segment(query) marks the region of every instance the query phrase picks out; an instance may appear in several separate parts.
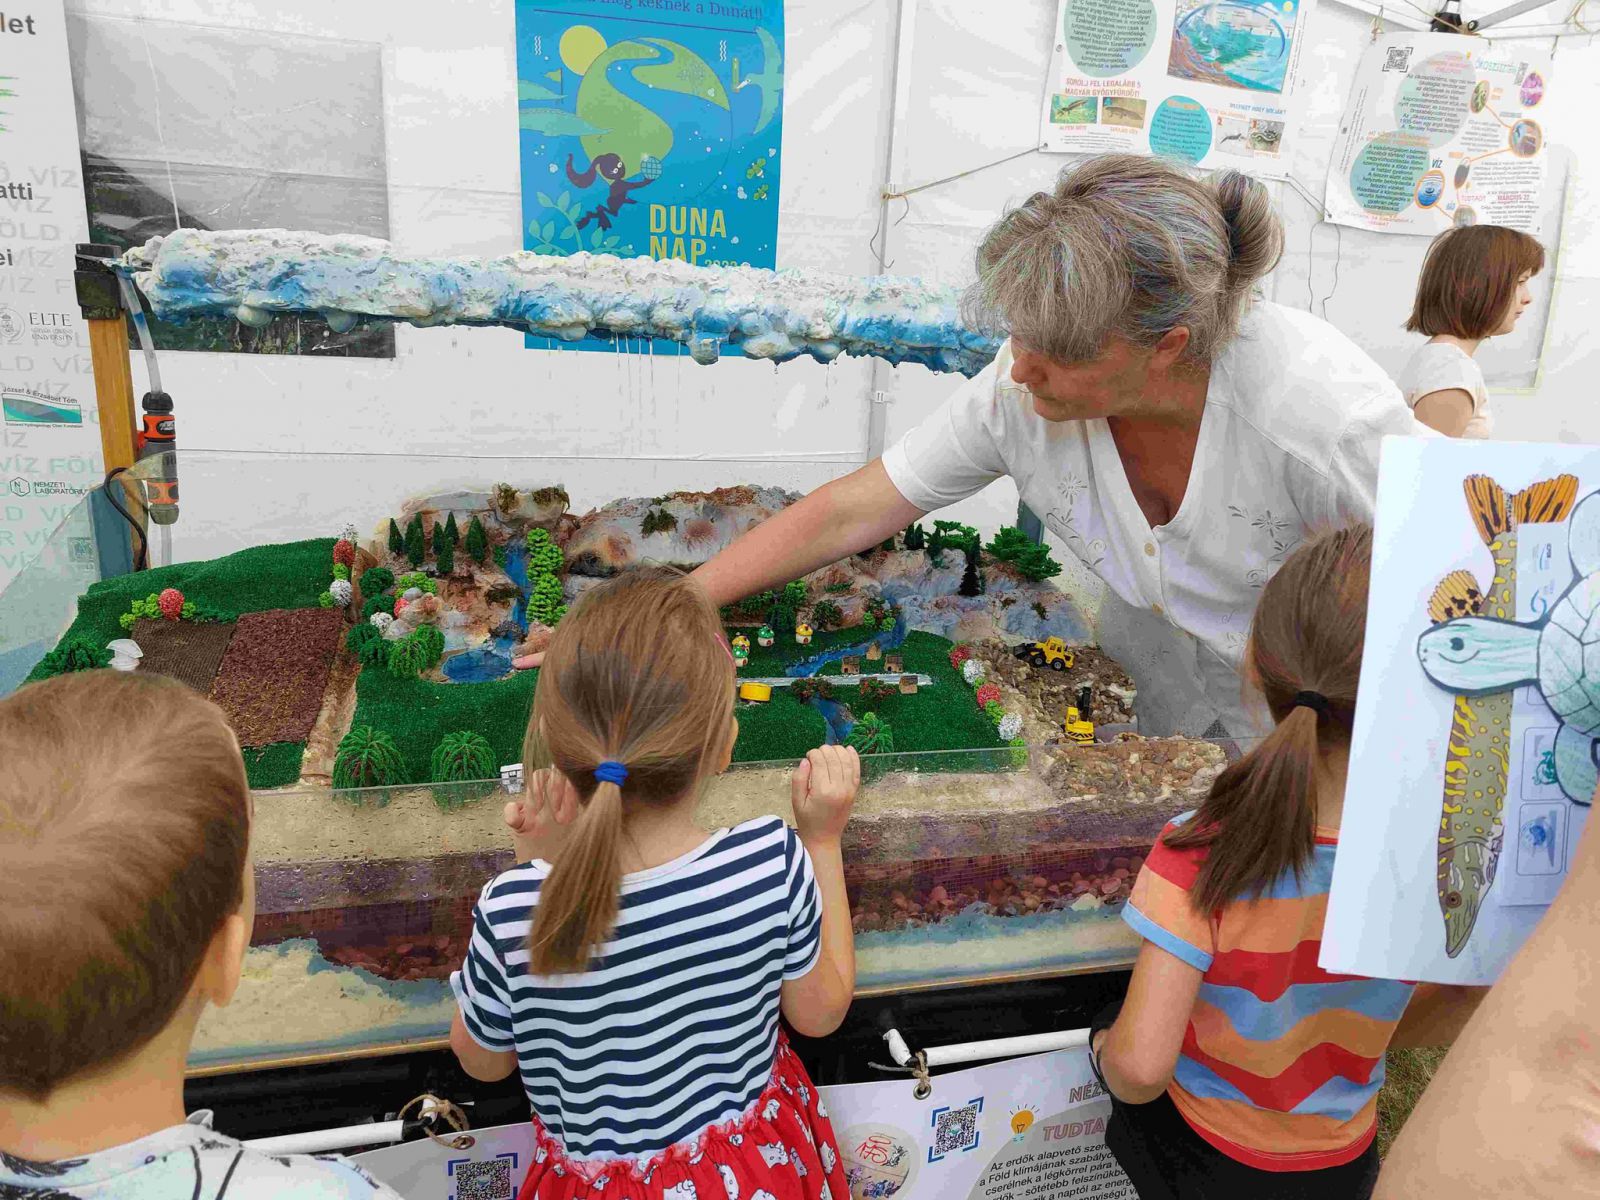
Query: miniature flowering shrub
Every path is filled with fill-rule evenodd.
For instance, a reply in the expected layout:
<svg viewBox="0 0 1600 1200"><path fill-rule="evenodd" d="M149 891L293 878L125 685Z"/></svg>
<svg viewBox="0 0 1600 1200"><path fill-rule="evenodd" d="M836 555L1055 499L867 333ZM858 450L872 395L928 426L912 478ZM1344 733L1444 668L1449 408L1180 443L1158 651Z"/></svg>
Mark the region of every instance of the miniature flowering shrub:
<svg viewBox="0 0 1600 1200"><path fill-rule="evenodd" d="M483 736L473 731L459 731L445 734L431 755L431 776L433 781L441 783L489 779L498 775L498 766L491 746Z"/></svg>
<svg viewBox="0 0 1600 1200"><path fill-rule="evenodd" d="M961 667L963 679L970 685L976 687L982 683L986 677L985 665L977 659L968 659Z"/></svg>
<svg viewBox="0 0 1600 1200"><path fill-rule="evenodd" d="M335 606L342 608L347 607L351 602L353 590L350 582L346 579L334 579L330 585L329 593Z"/></svg>
<svg viewBox="0 0 1600 1200"><path fill-rule="evenodd" d="M964 664L973 657L973 652L967 644L957 644L949 653L949 659L952 667L958 670L962 669Z"/></svg>
<svg viewBox="0 0 1600 1200"><path fill-rule="evenodd" d="M369 623L381 632L386 631L393 622L394 618L392 612L376 611L368 615Z"/></svg>
<svg viewBox="0 0 1600 1200"><path fill-rule="evenodd" d="M883 680L875 678L866 678L860 684L858 690L858 700L864 704L874 703L883 699L894 693L896 689Z"/></svg>
<svg viewBox="0 0 1600 1200"><path fill-rule="evenodd" d="M181 618L184 601L182 592L174 588L167 588L160 593L158 599L158 607L160 615L165 619L175 621Z"/></svg>
<svg viewBox="0 0 1600 1200"><path fill-rule="evenodd" d="M1023 720L1020 714L1012 713L1006 713L998 724L998 734L1002 741L1011 743L1021 735L1023 727Z"/></svg>
<svg viewBox="0 0 1600 1200"><path fill-rule="evenodd" d="M342 740L336 752L332 780L334 787L342 789L395 784L401 782L404 774L404 759L390 736L369 726L354 727Z"/></svg>
<svg viewBox="0 0 1600 1200"><path fill-rule="evenodd" d="M990 703L999 702L1001 695L1000 689L996 683L988 682L979 687L976 692L976 701L980 707L987 708Z"/></svg>
<svg viewBox="0 0 1600 1200"><path fill-rule="evenodd" d="M342 565L348 570L353 565L355 556L355 548L351 540L341 539L335 542L332 553L333 561L336 565Z"/></svg>

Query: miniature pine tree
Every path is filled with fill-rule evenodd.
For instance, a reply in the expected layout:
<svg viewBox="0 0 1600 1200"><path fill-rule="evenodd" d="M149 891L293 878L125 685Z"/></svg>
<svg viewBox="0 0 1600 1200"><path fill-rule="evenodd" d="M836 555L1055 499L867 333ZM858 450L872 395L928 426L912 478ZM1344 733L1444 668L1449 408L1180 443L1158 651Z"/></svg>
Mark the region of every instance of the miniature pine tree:
<svg viewBox="0 0 1600 1200"><path fill-rule="evenodd" d="M406 556L413 567L420 567L426 556L426 538L420 515L413 518L406 531L404 548Z"/></svg>
<svg viewBox="0 0 1600 1200"><path fill-rule="evenodd" d="M468 555L475 561L481 565L486 562L488 554L488 541L483 527L478 517L475 515L471 518L465 538L465 544Z"/></svg>
<svg viewBox="0 0 1600 1200"><path fill-rule="evenodd" d="M931 563L936 567L943 567L943 554L945 547L945 537L942 531L935 529L927 539L926 550Z"/></svg>
<svg viewBox="0 0 1600 1200"><path fill-rule="evenodd" d="M454 513L450 512L443 530L444 539L448 541L452 549L460 544L460 536Z"/></svg>
<svg viewBox="0 0 1600 1200"><path fill-rule="evenodd" d="M535 527L528 532L525 541L528 554L527 567L530 579L535 579L541 574L557 575L563 566L563 557L559 547L555 546L547 530Z"/></svg>
<svg viewBox="0 0 1600 1200"><path fill-rule="evenodd" d="M390 553L398 556L405 553L405 541L395 520L392 517L389 523L388 546Z"/></svg>
<svg viewBox="0 0 1600 1200"><path fill-rule="evenodd" d="M914 523L905 530L903 536L903 543L906 550L911 551L920 551L924 549L926 544L926 535L920 523Z"/></svg>
<svg viewBox="0 0 1600 1200"><path fill-rule="evenodd" d="M444 534L436 533L435 540L435 552L438 572L439 576L448 576L454 573L454 543L446 530Z"/></svg>
<svg viewBox="0 0 1600 1200"><path fill-rule="evenodd" d="M547 626L555 626L565 612L563 591L559 581L553 574L545 573L539 575L531 590L527 609L529 617Z"/></svg>
<svg viewBox="0 0 1600 1200"><path fill-rule="evenodd" d="M882 544L880 548L884 551L891 552L896 549L895 537L891 534Z"/></svg>
<svg viewBox="0 0 1600 1200"><path fill-rule="evenodd" d="M984 590L984 580L978 566L978 556L975 543L970 545L966 555L966 566L958 588L958 594L967 597L979 596Z"/></svg>

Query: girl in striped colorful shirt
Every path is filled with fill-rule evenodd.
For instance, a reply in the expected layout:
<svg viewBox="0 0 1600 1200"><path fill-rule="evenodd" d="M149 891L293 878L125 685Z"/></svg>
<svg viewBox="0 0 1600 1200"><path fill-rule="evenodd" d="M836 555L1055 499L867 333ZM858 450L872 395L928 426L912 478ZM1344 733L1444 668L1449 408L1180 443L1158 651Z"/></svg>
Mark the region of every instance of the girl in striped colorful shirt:
<svg viewBox="0 0 1600 1200"><path fill-rule="evenodd" d="M841 1022L853 995L855 959L839 842L860 778L855 751L832 746L813 751L794 773L791 790L798 834L777 817L759 818L707 835L692 820L704 783L728 766L735 737L734 670L715 607L696 583L675 573L643 568L589 591L559 623L543 663L524 751L532 806L507 805L519 863L482 889L466 962L450 981L459 1003L450 1041L465 1070L481 1080L501 1079L518 1070L532 1108L537 1144L521 1200L849 1200L837 1144L815 1087L779 1029L779 1011L806 1036L826 1036Z"/></svg>
<svg viewBox="0 0 1600 1200"><path fill-rule="evenodd" d="M1323 536L1299 548L1264 588L1253 622L1245 664L1277 723L1269 737L1221 775L1199 810L1171 821L1149 854L1123 915L1145 940L1116 1022L1092 1033L1091 1054L1115 1103L1105 1139L1144 1199L1225 1197L1365 1200L1376 1183L1375 1115L1388 1046L1442 1044L1451 1040L1482 994L1480 989L1440 988L1326 973L1317 963L1337 840L1364 634L1371 546L1371 528L1362 525Z"/></svg>

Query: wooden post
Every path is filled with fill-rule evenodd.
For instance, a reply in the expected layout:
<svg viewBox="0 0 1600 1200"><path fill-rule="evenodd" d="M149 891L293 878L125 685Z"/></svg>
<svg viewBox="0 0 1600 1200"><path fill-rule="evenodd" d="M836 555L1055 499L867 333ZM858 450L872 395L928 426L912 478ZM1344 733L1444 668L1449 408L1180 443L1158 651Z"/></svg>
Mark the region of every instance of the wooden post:
<svg viewBox="0 0 1600 1200"><path fill-rule="evenodd" d="M75 279L77 298L88 328L104 469L107 474L118 468L132 468L137 456L136 433L138 428L124 314L117 277L102 261L115 256L115 247L97 244L81 244L76 248L79 256ZM139 533L129 528L124 520L117 518L133 553L132 562L137 564L146 524L141 485L124 473L107 487L119 489L117 500L139 523ZM101 557L120 560L122 555L106 556Z"/></svg>

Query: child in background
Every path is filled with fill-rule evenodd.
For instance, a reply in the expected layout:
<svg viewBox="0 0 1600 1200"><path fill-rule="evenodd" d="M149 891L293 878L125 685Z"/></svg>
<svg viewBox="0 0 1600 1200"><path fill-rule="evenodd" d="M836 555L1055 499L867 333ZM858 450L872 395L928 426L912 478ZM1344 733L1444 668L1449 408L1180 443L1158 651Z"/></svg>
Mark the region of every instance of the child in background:
<svg viewBox="0 0 1600 1200"><path fill-rule="evenodd" d="M184 1117L184 1069L195 1027L207 1003L227 1004L238 985L255 909L249 852L250 798L238 744L217 707L173 679L99 671L63 676L25 687L0 703L0 1029L0 1195L10 1200L171 1200L317 1197L327 1200L400 1200L354 1165L333 1156L267 1156L211 1130L209 1111Z"/></svg>
<svg viewBox="0 0 1600 1200"><path fill-rule="evenodd" d="M597 1200L846 1200L849 1193L832 1131L814 1086L778 1028L779 1011L803 1034L821 1037L837 1028L853 997L855 958L839 841L859 782L859 759L850 748L814 750L792 776L797 836L777 817L758 818L707 836L691 819L704 784L729 764L735 738L734 669L715 608L697 584L672 572L641 568L587 592L557 626L544 660L524 749L531 796L569 824L538 830L538 813L509 813L520 863L486 885L475 910L475 932L464 964L451 981L459 1003L451 1043L466 1072L488 1081L519 1071L532 1108L538 1146L521 1197Z"/></svg>
<svg viewBox="0 0 1600 1200"><path fill-rule="evenodd" d="M1429 249L1419 282L1413 311L1404 328L1425 334L1431 339L1412 355L1397 382L1419 421L1449 436L1480 439L1491 436L1492 422L1483 374L1474 357L1484 339L1511 333L1532 299L1528 283L1544 266L1545 252L1538 241L1523 233L1491 224L1454 228L1439 236Z"/></svg>
<svg viewBox="0 0 1600 1200"><path fill-rule="evenodd" d="M1317 961L1337 842L1363 643L1371 550L1371 528L1362 526L1323 536L1300 547L1263 589L1245 656L1247 675L1263 694L1277 726L1259 745L1220 775L1198 812L1179 816L1164 829L1141 871L1123 916L1145 938L1121 1012L1107 1029L1095 1022L1090 1054L1115 1102L1105 1140L1145 1200L1164 1198L1365 1198L1377 1180L1376 1107L1388 1046L1446 1044L1469 1016L1482 990L1432 987L1324 973Z"/></svg>

